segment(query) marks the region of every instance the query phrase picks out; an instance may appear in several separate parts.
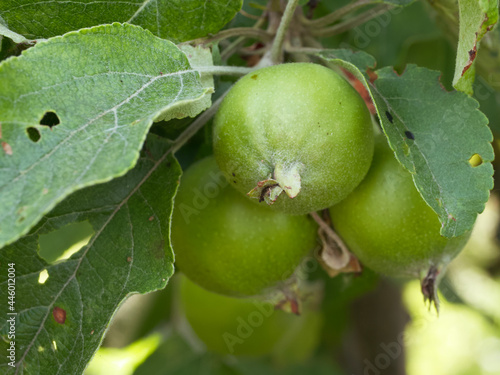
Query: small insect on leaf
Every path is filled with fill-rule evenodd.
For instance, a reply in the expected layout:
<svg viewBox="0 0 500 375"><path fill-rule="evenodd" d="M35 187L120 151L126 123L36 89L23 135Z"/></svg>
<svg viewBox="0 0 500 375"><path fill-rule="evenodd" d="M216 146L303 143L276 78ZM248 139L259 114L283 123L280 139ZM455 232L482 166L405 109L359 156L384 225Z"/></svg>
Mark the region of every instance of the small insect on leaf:
<svg viewBox="0 0 500 375"><path fill-rule="evenodd" d="M413 140L415 139L415 137L413 133L409 131L405 131L405 134L408 139Z"/></svg>

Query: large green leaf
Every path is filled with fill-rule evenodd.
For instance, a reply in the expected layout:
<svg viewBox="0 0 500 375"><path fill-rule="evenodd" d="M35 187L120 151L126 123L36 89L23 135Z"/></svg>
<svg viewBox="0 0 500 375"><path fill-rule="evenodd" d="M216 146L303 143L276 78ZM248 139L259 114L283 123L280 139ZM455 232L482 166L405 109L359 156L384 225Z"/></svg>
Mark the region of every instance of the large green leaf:
<svg viewBox="0 0 500 375"><path fill-rule="evenodd" d="M482 212L489 195L489 190L493 188L493 168L491 162L494 157L493 149L490 143L493 139L486 116L478 110L477 101L460 92L446 92L439 83L439 72L410 65L400 77L390 66L374 72L371 76L372 82L368 78L367 69L374 67L372 61L366 53L353 54L342 50L338 51L330 50L317 54L328 62L334 62L354 74L369 90L379 117L381 125L398 160L412 175L417 188L426 202L438 215L442 225L441 234L447 237L459 236L472 228L478 213ZM468 161L475 155L472 162Z"/></svg>
<svg viewBox="0 0 500 375"><path fill-rule="evenodd" d="M498 21L498 0L459 0L460 22L459 41L457 51L457 56L453 84L456 89L471 95L473 91L473 86L475 74L475 62L479 47L479 43L484 36Z"/></svg>
<svg viewBox="0 0 500 375"><path fill-rule="evenodd" d="M6 355L0 357L0 374L81 374L100 344L108 324L115 311L126 296L132 293L145 293L165 287L169 278L173 273L173 254L170 244L170 219L173 206L173 198L177 188L181 171L175 159L169 155L170 143L152 135L145 143L145 150L134 169L124 176L107 183L86 188L70 196L44 217L28 235L3 249L0 255L0 262L4 271L9 263L15 263L16 292L14 310L16 314L16 368L9 367ZM88 221L95 233L88 244L66 261L49 265L37 255L39 236L76 222ZM7 272L1 272L0 279L1 314L4 318L0 324L0 351L7 353L8 344L7 303ZM43 283L38 282L42 270L48 271L48 279Z"/></svg>
<svg viewBox="0 0 500 375"><path fill-rule="evenodd" d="M173 40L179 42L193 39L217 32L236 15L242 5L242 0L132 0L128 1L112 0L103 1L85 0L77 1L73 0L63 1L41 2L37 0L2 0L0 7L0 18L4 19L9 29L30 39L48 38L81 28L116 22L126 22L138 25L149 30L156 36Z"/></svg>
<svg viewBox="0 0 500 375"><path fill-rule="evenodd" d="M22 56L5 60L0 66L0 124L1 128L0 175L0 247L15 240L25 233L47 212L70 193L83 187L106 181L123 174L134 166L147 133L154 119L179 116L179 109L186 115L190 105L197 109L192 116L202 109L198 104L211 89L203 87L199 73L192 69L185 54L169 41L159 39L137 26L114 24L83 30L48 40L24 52ZM47 111L55 112L61 123L52 127L39 124Z"/></svg>

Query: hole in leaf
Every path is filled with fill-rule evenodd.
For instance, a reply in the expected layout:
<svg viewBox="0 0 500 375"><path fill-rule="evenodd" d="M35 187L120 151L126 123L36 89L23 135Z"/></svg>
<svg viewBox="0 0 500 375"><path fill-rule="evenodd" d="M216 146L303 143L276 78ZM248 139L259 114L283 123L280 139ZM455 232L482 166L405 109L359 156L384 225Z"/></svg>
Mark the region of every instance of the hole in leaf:
<svg viewBox="0 0 500 375"><path fill-rule="evenodd" d="M94 231L91 225L87 220L82 222L74 223L67 225L52 232L45 234L39 236L39 246L38 255L50 264L69 258L89 242L94 233Z"/></svg>
<svg viewBox="0 0 500 375"><path fill-rule="evenodd" d="M30 127L26 129L28 136L29 137L31 141L35 142L35 143L39 141L41 137L40 133L38 129L34 127Z"/></svg>
<svg viewBox="0 0 500 375"><path fill-rule="evenodd" d="M472 156L469 160L469 162L472 167L476 167L482 164L483 162L483 161L482 157L478 154L477 153L473 155Z"/></svg>
<svg viewBox="0 0 500 375"><path fill-rule="evenodd" d="M56 125L60 124L60 120L56 113L52 111L47 111L42 118L39 123L42 125L48 126L51 128Z"/></svg>
<svg viewBox="0 0 500 375"><path fill-rule="evenodd" d="M48 271L45 269L41 271L39 275L38 282L40 284L44 284L48 278L49 276Z"/></svg>

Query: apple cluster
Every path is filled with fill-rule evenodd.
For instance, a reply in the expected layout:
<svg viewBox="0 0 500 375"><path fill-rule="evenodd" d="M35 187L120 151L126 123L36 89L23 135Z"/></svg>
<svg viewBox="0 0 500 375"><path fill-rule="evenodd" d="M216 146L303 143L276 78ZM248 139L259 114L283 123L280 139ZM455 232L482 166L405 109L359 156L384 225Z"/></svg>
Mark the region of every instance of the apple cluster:
<svg viewBox="0 0 500 375"><path fill-rule="evenodd" d="M288 63L260 69L240 79L224 99L214 120L214 155L197 162L185 172L177 195L172 222L172 241L178 269L205 291L189 292L206 299L207 307L212 299L215 306L250 304L248 298L265 294L269 289L278 288L290 277L307 254L318 245L317 225L307 213L328 209L335 230L363 265L385 275L420 277L431 269L440 269L455 257L469 237L469 233L449 240L440 235L440 224L436 213L427 205L414 185L411 174L399 164L382 133L374 123L363 99L341 75L326 67L310 63ZM201 328L197 329L193 302L185 302L188 319L197 333L204 336ZM229 347L218 343L214 348ZM197 289L194 285L183 289Z"/></svg>

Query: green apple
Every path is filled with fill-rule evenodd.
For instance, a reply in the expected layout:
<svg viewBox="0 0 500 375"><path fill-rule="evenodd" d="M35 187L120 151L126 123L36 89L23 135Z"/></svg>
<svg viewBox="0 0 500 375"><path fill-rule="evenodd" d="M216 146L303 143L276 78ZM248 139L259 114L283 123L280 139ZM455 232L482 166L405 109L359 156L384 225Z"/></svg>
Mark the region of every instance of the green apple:
<svg viewBox="0 0 500 375"><path fill-rule="evenodd" d="M181 304L186 317L192 329L209 350L221 354L225 354L254 357L267 355L272 357L278 362L287 364L300 362L306 360L318 344L322 323L322 315L316 311L306 310L299 316L276 310L272 304L250 298L233 298L210 292L196 285L184 276L181 280Z"/></svg>
<svg viewBox="0 0 500 375"><path fill-rule="evenodd" d="M420 277L432 267L439 269L442 265L448 264L460 251L468 240L470 233L450 239L440 236L441 225L437 215L423 199L414 184L411 174L400 165L384 136L380 135L376 140L375 151L371 168L363 182L344 200L330 209L331 216L334 228L363 264L380 273L392 276L405 276Z"/></svg>
<svg viewBox="0 0 500 375"><path fill-rule="evenodd" d="M373 152L373 132L370 114L363 100L344 78L330 69L320 65L308 63L289 63L260 69L245 76L236 83L222 102L214 121L214 153L220 169L230 177L231 183L238 191L253 198L257 202L265 202L277 210L290 214L304 214L331 206L346 197L361 181L369 169Z"/></svg>
<svg viewBox="0 0 500 375"><path fill-rule="evenodd" d="M273 287L289 278L305 256L317 245L316 234L317 224L307 216L292 216L270 210L267 206L256 205L233 189L217 166L213 157L208 157L191 166L182 177L180 187L176 197L172 223L172 243L176 259L176 265L192 280L206 289L223 294L237 296L248 296L262 293L265 289Z"/></svg>

